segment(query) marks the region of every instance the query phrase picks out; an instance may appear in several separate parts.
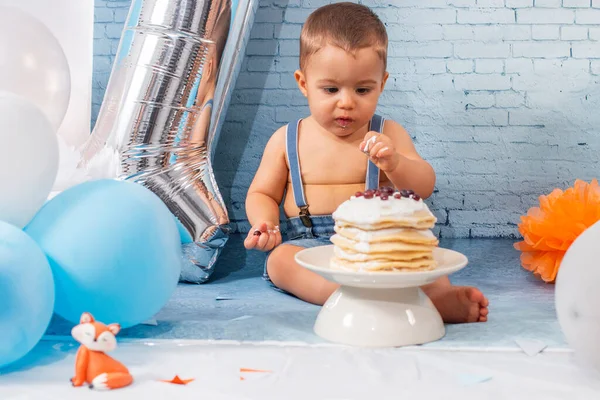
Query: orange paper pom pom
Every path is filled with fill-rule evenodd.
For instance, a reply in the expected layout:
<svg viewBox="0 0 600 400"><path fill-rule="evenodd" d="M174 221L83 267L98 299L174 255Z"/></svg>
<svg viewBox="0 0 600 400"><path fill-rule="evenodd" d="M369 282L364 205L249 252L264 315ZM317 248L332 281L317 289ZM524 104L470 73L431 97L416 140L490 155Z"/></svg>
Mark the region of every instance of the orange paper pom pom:
<svg viewBox="0 0 600 400"><path fill-rule="evenodd" d="M540 206L529 209L527 215L521 217L521 223L517 226L524 240L514 244L514 247L522 252L520 259L522 266L546 282L554 283L561 262L565 253L575 239L589 227L600 220L600 188L596 179L593 179L589 185L586 181L576 180L574 186L564 191L555 188L549 195L539 197Z"/></svg>

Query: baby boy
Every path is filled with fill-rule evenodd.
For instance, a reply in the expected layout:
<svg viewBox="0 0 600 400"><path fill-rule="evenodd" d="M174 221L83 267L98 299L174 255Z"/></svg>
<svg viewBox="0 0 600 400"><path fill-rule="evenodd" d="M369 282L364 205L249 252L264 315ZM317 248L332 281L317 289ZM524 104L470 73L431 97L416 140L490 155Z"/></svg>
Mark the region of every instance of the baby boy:
<svg viewBox="0 0 600 400"><path fill-rule="evenodd" d="M267 144L258 170L248 191L245 210L253 228L245 240L245 248L268 252L264 275L277 288L310 303L322 305L339 286L296 264L294 255L304 248L330 244L330 238L334 233L334 222L331 215L340 204L357 192L384 186L411 189L423 199L432 195L435 183L435 171L418 153L409 135L401 125L375 114L378 101L388 79L387 64L388 37L385 27L378 17L367 7L352 3L336 3L319 8L310 15L303 27L300 39L300 69L294 72L298 87L308 101L310 116L283 126L274 133ZM446 276L422 288L432 301L446 323L483 322L487 320L489 302L478 288L452 285ZM287 240L283 244L279 227L281 203L288 222Z"/></svg>

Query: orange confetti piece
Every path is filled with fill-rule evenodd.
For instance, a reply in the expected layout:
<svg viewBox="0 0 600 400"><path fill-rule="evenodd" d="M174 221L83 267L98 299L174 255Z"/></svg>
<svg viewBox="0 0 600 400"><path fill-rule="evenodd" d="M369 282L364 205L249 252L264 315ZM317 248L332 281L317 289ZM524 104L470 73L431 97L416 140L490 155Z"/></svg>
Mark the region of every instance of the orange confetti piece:
<svg viewBox="0 0 600 400"><path fill-rule="evenodd" d="M174 375L176 376L172 379L170 380L162 380L160 381L173 384L184 385L185 385L195 380L196 379L181 379L178 375Z"/></svg>
<svg viewBox="0 0 600 400"><path fill-rule="evenodd" d="M270 373L273 371L267 370L252 369L248 368L240 368L240 373L247 372L265 373Z"/></svg>
<svg viewBox="0 0 600 400"><path fill-rule="evenodd" d="M246 368L240 368L240 374L245 373L270 373L273 372L269 370L265 370ZM240 376L240 381L243 381L247 379L242 376Z"/></svg>

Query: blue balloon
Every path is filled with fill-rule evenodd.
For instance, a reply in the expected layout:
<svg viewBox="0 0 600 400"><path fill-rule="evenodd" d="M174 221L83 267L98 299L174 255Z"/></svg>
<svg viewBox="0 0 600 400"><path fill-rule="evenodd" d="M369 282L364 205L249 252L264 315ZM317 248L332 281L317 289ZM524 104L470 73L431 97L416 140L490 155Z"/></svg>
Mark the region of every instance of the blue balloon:
<svg viewBox="0 0 600 400"><path fill-rule="evenodd" d="M106 323L119 323L123 327L133 326L152 317L165 305L177 286L181 269L181 242L175 218L163 202L153 192L139 184L126 181L108 180L96 180L77 185L61 193L45 204L24 230L42 247L50 262L56 285L56 298L55 313L77 325L82 312L90 312L95 318Z"/></svg>
<svg viewBox="0 0 600 400"><path fill-rule="evenodd" d="M0 221L0 367L4 367L22 358L37 344L44 334L52 317L55 297L53 276L48 262L45 255L33 239L21 230L5 222Z"/></svg>

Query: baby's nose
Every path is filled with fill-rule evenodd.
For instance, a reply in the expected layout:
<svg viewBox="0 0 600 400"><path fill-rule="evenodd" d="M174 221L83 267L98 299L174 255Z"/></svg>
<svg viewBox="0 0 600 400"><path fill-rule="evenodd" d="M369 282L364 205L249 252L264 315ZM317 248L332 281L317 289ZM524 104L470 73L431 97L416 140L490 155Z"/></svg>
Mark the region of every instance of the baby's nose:
<svg viewBox="0 0 600 400"><path fill-rule="evenodd" d="M340 108L352 108L354 104L353 96L351 94L347 93L342 93L340 96L339 102L338 103Z"/></svg>

